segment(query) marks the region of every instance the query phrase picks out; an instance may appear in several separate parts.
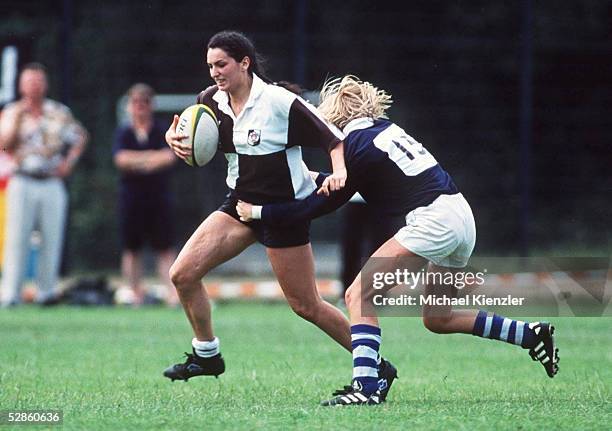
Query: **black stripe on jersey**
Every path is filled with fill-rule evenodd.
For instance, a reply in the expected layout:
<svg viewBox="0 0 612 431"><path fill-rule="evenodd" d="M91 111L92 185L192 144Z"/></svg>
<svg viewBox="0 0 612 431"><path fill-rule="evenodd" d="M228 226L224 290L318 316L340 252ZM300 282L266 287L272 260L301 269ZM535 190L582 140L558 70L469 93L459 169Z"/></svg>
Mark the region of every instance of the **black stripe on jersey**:
<svg viewBox="0 0 612 431"><path fill-rule="evenodd" d="M329 152L341 141L329 128L324 122L306 107L301 99L296 98L291 105L289 113L287 147L300 146L322 148Z"/></svg>
<svg viewBox="0 0 612 431"><path fill-rule="evenodd" d="M200 93L197 98L197 103L205 104L211 108L215 114L219 123L219 150L225 153L237 153L233 142L233 128L234 124L231 117L220 110L217 102L212 99L213 95L218 91L217 85L213 85Z"/></svg>
<svg viewBox="0 0 612 431"><path fill-rule="evenodd" d="M255 156L239 154L238 157L239 175L237 180L236 191L239 199L256 204L261 204L281 202L294 199L295 197L288 163L285 150L279 152Z"/></svg>

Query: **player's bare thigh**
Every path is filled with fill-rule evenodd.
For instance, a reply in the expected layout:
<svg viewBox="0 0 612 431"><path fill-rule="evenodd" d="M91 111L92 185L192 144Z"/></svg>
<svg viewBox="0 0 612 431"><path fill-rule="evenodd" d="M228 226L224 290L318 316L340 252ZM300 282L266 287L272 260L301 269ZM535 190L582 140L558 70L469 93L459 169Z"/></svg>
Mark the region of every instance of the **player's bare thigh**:
<svg viewBox="0 0 612 431"><path fill-rule="evenodd" d="M395 238L391 238L376 251L371 258L383 258L371 260L369 264L368 273L377 272L393 272L397 270L412 272L417 272L426 266L428 273L440 273L444 274L456 271L457 269L437 265L418 255L408 249L399 243ZM451 315L452 310L451 306L424 305L422 311L424 319L436 317L446 319ZM425 283L425 295L448 296L452 296L454 287L447 285L438 285L431 283ZM361 288L366 290L360 293L366 300L376 293L369 285ZM435 277L428 277L428 280L435 279Z"/></svg>
<svg viewBox="0 0 612 431"><path fill-rule="evenodd" d="M310 302L317 301L319 297L316 287L314 263L314 259L310 243L305 245L285 248L267 248L266 251L273 270L286 297L290 303L294 300L298 301L303 304Z"/></svg>
<svg viewBox="0 0 612 431"><path fill-rule="evenodd" d="M345 294L345 299L350 315L351 324L366 324L377 325L378 321L373 304L373 295L380 294L381 290L374 288L374 273L395 273L397 269L416 272L427 264L427 260L415 254L399 243L396 239L392 237L376 250L362 269ZM396 286L389 285L384 287L382 291L391 289Z"/></svg>
<svg viewBox="0 0 612 431"><path fill-rule="evenodd" d="M439 298L444 297L454 297L454 286L446 284L436 284L433 280L437 280L437 276L427 277L430 282L425 285L425 296L435 296ZM452 306L448 305L430 305L424 304L422 311L423 317L426 322L429 319L437 318L446 319L450 317L452 310ZM445 267L436 265L431 262L428 265L427 272L431 274L445 274L457 271L456 268Z"/></svg>
<svg viewBox="0 0 612 431"><path fill-rule="evenodd" d="M215 211L205 219L191 236L180 252L170 271L171 278L174 284L180 284L186 282L198 281L210 270L234 257L255 242L255 236L251 229L223 212Z"/></svg>
<svg viewBox="0 0 612 431"><path fill-rule="evenodd" d="M392 237L388 240L375 251L369 259L365 267L364 267L369 275L375 272L382 273L394 273L398 269L402 271L407 270L411 272L417 272L426 265L428 260L414 253L399 243L396 239ZM362 284L361 280L363 268L350 287L354 290L363 290L363 294L374 293L370 282L367 286Z"/></svg>

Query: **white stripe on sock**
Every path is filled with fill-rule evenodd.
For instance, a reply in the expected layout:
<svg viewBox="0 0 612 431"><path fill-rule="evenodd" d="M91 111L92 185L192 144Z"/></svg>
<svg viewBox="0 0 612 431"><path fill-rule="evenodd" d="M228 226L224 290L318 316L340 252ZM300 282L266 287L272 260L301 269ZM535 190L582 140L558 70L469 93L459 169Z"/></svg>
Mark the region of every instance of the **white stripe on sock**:
<svg viewBox="0 0 612 431"><path fill-rule="evenodd" d="M514 344L518 345L522 345L523 335L523 333L525 322L521 321L517 321L516 328Z"/></svg>
<svg viewBox="0 0 612 431"><path fill-rule="evenodd" d="M487 316L484 329L483 336L484 338L488 338L490 333L491 328L493 319L493 316Z"/></svg>
<svg viewBox="0 0 612 431"><path fill-rule="evenodd" d="M194 348L195 352L198 356L205 358L214 356L218 354L220 350L220 345L219 340L216 336L213 340L209 341L200 341L195 338L192 339L192 347Z"/></svg>
<svg viewBox="0 0 612 431"><path fill-rule="evenodd" d="M507 341L509 328L512 322L512 320L507 318L504 318L502 325L500 336L500 340Z"/></svg>
<svg viewBox="0 0 612 431"><path fill-rule="evenodd" d="M370 358L374 360L376 360L378 355L377 351L368 346L362 345L358 345L353 351L353 357L354 359L360 357Z"/></svg>
<svg viewBox="0 0 612 431"><path fill-rule="evenodd" d="M362 377L378 377L378 371L376 368L364 366L353 367L353 378Z"/></svg>

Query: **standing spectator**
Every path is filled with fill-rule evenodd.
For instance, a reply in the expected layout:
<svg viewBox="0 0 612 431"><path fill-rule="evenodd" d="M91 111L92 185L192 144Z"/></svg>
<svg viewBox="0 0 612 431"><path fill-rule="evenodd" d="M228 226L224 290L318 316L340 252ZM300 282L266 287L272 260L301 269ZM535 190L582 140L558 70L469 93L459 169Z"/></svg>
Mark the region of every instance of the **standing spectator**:
<svg viewBox="0 0 612 431"><path fill-rule="evenodd" d="M128 281L135 295L136 303L142 303L145 293L142 283L142 249L147 241L156 252L158 274L167 288L166 302L172 305L178 304L178 296L169 279L169 269L176 256L173 246L173 199L170 189L170 171L176 160L175 155L165 142L165 134L166 128L154 120L153 113L154 90L146 84L136 83L128 91L128 101L127 110L131 117L131 123L117 129L113 150L114 163L121 172L119 194L120 226L123 252L121 265L123 278Z"/></svg>
<svg viewBox="0 0 612 431"><path fill-rule="evenodd" d="M68 198L67 191L63 180L71 174L85 146L88 136L86 131L63 104L46 98L47 90L47 75L45 67L37 62L25 65L19 77L20 100L6 106L0 121L0 147L13 155L16 165L7 188L7 215L2 282L0 292L0 305L6 306L19 302L18 297L25 275L32 231L37 228L42 236L37 275L39 293L36 299L39 303L52 295L57 286L60 261L62 255Z"/></svg>

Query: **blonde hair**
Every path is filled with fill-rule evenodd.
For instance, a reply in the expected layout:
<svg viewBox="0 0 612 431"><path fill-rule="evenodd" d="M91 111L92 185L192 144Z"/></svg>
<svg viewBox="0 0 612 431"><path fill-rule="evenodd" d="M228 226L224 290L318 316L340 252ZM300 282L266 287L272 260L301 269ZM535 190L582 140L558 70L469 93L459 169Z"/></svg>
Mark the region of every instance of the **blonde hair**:
<svg viewBox="0 0 612 431"><path fill-rule="evenodd" d="M342 128L352 120L358 118L365 117L374 119L379 118L387 118L386 111L392 104L392 100L391 95L367 82L362 81L357 77L353 75L347 75L342 78L337 78L329 80L324 84L320 94L320 104L318 108L325 119L340 128Z"/></svg>

